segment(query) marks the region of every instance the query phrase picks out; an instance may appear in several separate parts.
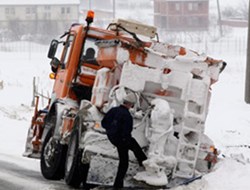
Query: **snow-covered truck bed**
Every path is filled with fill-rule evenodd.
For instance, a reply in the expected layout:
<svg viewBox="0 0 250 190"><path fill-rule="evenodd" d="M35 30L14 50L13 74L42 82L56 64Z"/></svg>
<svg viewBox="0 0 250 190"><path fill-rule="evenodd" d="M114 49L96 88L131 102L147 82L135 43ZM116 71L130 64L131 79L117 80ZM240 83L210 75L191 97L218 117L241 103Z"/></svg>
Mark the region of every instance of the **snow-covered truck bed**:
<svg viewBox="0 0 250 190"><path fill-rule="evenodd" d="M158 42L154 42L150 47L146 48L147 56L143 65L134 64L130 61L128 52L118 45L115 47L100 47L100 51L110 51L111 48L116 51L119 56L116 61L118 62L120 74L119 85L112 85L112 71L107 68L103 68L97 71L96 79L97 83L94 84L92 100L96 99L100 101L92 102L89 109L81 108L84 110L89 110L87 115L82 116L86 121L85 125L88 126L82 137L80 146L83 151L82 160L85 163L90 163L91 167L96 169L90 169L89 181L107 185L112 185L115 174L118 158L116 149L108 140L105 134L105 130L101 128L100 123L104 113L112 107L118 105L122 102L122 98L128 91L136 94L137 98L137 103L131 112L134 118L134 128L133 135L140 143L148 155L148 160L144 161L145 171L138 170L134 163L136 162L134 156L130 155L132 167L128 170L127 178L127 186L136 186L135 181L142 181L149 185L158 186L166 186L173 179L179 178L180 180L193 178L198 173L208 172L216 161L217 154L216 149L212 141L204 133L206 117L208 113L209 101L211 97L211 85L217 81L220 73L224 68L226 64L220 60L215 60L203 54L201 55L191 50L178 46Z"/></svg>

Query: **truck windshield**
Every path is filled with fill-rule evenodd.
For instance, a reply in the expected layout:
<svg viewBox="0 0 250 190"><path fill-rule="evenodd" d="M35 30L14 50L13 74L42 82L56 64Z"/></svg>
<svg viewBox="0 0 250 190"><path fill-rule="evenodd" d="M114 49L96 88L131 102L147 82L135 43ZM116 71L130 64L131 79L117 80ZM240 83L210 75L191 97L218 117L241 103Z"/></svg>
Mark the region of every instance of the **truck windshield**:
<svg viewBox="0 0 250 190"><path fill-rule="evenodd" d="M95 43L97 40L98 39L91 38L87 38L85 44L84 51L82 53L81 60L85 62L94 62L92 61L96 60L97 56L98 48L95 44Z"/></svg>

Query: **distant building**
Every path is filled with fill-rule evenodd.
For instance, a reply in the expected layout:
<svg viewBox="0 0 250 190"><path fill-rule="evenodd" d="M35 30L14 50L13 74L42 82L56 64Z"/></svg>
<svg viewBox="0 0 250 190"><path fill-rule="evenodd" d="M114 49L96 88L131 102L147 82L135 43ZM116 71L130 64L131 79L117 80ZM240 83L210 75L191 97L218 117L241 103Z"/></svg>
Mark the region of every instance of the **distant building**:
<svg viewBox="0 0 250 190"><path fill-rule="evenodd" d="M152 15L153 11L153 7L151 3L151 0L81 0L81 3L80 8L83 15L80 19L84 19L86 14L89 9L93 10L95 13L94 25L105 27L115 18L133 19L138 21L142 21L145 22L145 20L150 24L152 23L153 17Z"/></svg>
<svg viewBox="0 0 250 190"><path fill-rule="evenodd" d="M0 28L3 29L7 28L19 35L26 34L32 34L36 33L41 34L56 34L63 33L67 29L68 29L73 22L79 22L79 10L80 0L4 0L0 0Z"/></svg>
<svg viewBox="0 0 250 190"><path fill-rule="evenodd" d="M208 30L209 22L209 0L154 0L154 25L163 30L170 31L189 31L204 30Z"/></svg>

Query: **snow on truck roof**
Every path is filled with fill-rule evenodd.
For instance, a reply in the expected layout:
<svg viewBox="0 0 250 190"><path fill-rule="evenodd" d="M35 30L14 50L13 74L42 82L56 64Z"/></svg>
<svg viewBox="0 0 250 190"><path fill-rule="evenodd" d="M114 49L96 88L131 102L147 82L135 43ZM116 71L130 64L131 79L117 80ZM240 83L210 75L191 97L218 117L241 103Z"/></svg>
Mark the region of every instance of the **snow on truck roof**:
<svg viewBox="0 0 250 190"><path fill-rule="evenodd" d="M7 0L9 1L4 0L0 0L0 6L3 5L71 5L73 4L78 5L80 4L80 0L21 0L23 1L19 0Z"/></svg>

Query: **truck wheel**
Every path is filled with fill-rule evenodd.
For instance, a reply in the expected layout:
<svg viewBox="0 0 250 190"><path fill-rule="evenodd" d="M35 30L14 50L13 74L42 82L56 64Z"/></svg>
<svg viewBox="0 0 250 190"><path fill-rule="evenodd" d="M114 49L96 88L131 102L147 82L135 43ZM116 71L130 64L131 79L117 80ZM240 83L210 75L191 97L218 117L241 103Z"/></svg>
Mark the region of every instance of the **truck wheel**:
<svg viewBox="0 0 250 190"><path fill-rule="evenodd" d="M81 183L86 184L87 177L89 169L89 164L83 164L81 161L82 154L83 150L79 148L79 125L81 125L80 119L76 118L74 123L73 130L70 137L70 141L69 141L65 167L65 180L67 184L68 185L77 188L79 187Z"/></svg>
<svg viewBox="0 0 250 190"><path fill-rule="evenodd" d="M65 145L59 144L61 143L57 140L53 138L54 128L50 128L47 134L43 143L41 155L41 160L40 165L42 174L46 179L53 180L59 180L63 178L64 176L64 171L65 159L66 151L67 149Z"/></svg>

